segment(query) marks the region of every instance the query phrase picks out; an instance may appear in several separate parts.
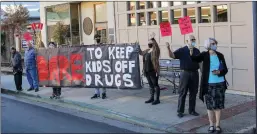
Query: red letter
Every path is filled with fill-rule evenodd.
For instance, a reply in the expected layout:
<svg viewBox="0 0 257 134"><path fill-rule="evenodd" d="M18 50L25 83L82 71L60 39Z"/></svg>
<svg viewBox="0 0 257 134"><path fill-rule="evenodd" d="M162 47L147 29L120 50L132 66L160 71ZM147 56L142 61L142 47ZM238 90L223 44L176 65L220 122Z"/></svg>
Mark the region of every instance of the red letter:
<svg viewBox="0 0 257 134"><path fill-rule="evenodd" d="M55 56L51 57L51 58L49 62L49 66L50 76L49 80L52 81L53 80L57 80L57 83L60 83L59 75L58 68L58 56Z"/></svg>
<svg viewBox="0 0 257 134"><path fill-rule="evenodd" d="M72 80L75 81L83 81L83 74L81 73L82 69L82 58L81 54L72 54L70 58L71 60L71 72ZM77 62L76 61L81 63L78 65L75 63Z"/></svg>
<svg viewBox="0 0 257 134"><path fill-rule="evenodd" d="M59 61L59 66L60 76L60 80L63 80L65 74L67 80L71 81L71 77L69 73L68 74L67 69L69 69L69 63L68 59L64 56L60 56L58 57Z"/></svg>
<svg viewBox="0 0 257 134"><path fill-rule="evenodd" d="M48 60L47 62L43 56L37 56L37 62L38 72L39 82L43 81L47 81L49 77L48 62L47 64Z"/></svg>

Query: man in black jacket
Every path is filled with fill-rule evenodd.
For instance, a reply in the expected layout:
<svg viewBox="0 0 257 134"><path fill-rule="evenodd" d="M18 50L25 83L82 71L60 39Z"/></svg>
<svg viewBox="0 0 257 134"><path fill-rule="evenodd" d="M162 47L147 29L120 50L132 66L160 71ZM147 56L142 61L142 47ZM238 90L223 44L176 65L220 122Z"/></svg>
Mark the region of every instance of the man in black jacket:
<svg viewBox="0 0 257 134"><path fill-rule="evenodd" d="M180 75L179 95L178 104L178 108L177 113L178 111L178 117L183 117L185 105L186 95L187 97L187 93L189 90L189 114L193 115L194 116L198 116L199 114L195 111L196 101L196 96L198 92L199 80L199 72L198 74L199 65L197 62L193 62L190 57L191 56L195 56L199 54L201 54L200 53L199 49L195 48L196 43L196 39L193 35L189 35L187 40L187 45L181 48L180 48L173 52L171 51L169 43L167 43L167 47L169 52L169 56L174 59L179 59L180 61L180 68L182 71Z"/></svg>
<svg viewBox="0 0 257 134"><path fill-rule="evenodd" d="M22 63L21 54L15 50L17 49L13 47L11 49L12 54L12 58L11 58L13 69L14 79L16 87L17 92L18 91L22 91L22 78L23 70Z"/></svg>

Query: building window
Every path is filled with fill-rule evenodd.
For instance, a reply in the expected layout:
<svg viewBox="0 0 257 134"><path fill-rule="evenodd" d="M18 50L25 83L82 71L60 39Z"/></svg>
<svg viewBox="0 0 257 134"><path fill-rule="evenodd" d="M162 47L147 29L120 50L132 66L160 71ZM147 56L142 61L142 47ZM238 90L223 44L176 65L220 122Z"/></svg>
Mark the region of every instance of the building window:
<svg viewBox="0 0 257 134"><path fill-rule="evenodd" d="M61 4L63 5L59 5L48 7L46 9L46 16L47 40L48 42L53 41L59 45L71 44L71 32L70 27L71 23L70 12L70 5L68 4ZM74 25L76 23L75 21Z"/></svg>
<svg viewBox="0 0 257 134"><path fill-rule="evenodd" d="M157 12L149 12L149 16L148 14L149 18L149 25L157 25Z"/></svg>
<svg viewBox="0 0 257 134"><path fill-rule="evenodd" d="M171 10L172 22L172 24L178 24L178 19L182 17L182 10L180 9L173 9L175 10Z"/></svg>
<svg viewBox="0 0 257 134"><path fill-rule="evenodd" d="M227 22L228 20L227 11L228 13L227 6L228 5L218 5L214 7L215 18L215 22Z"/></svg>
<svg viewBox="0 0 257 134"><path fill-rule="evenodd" d="M199 12L200 10L200 18L199 22L202 23L211 23L211 11L210 7L200 7L199 10L200 8Z"/></svg>
<svg viewBox="0 0 257 134"><path fill-rule="evenodd" d="M138 8L141 9L145 9L146 5L146 2L142 1L138 2Z"/></svg>
<svg viewBox="0 0 257 134"><path fill-rule="evenodd" d="M150 1L152 2L148 2L148 8L158 8L159 6L158 2L154 2Z"/></svg>
<svg viewBox="0 0 257 134"><path fill-rule="evenodd" d="M138 20L139 24L137 25L141 26L145 26L146 25L146 21L145 14L143 11L142 13L138 13L138 18L139 22Z"/></svg>
<svg viewBox="0 0 257 134"><path fill-rule="evenodd" d="M128 14L128 26L136 26L136 20L135 13L131 13L133 14Z"/></svg>
<svg viewBox="0 0 257 134"><path fill-rule="evenodd" d="M101 22L107 22L107 18L106 11L107 13L106 4L104 3L102 4L96 4L95 7L95 22L98 22L96 23Z"/></svg>
<svg viewBox="0 0 257 134"><path fill-rule="evenodd" d="M70 5L71 19L71 40L72 44L74 44L79 45L80 43L80 32L79 28L80 30L79 22L80 18L79 20L79 4L76 4L74 3Z"/></svg>
<svg viewBox="0 0 257 134"><path fill-rule="evenodd" d="M128 10L132 11L130 10L136 10L136 2L127 2Z"/></svg>
<svg viewBox="0 0 257 134"><path fill-rule="evenodd" d="M173 1L173 6L177 6L182 5L182 2L177 2Z"/></svg>
<svg viewBox="0 0 257 134"><path fill-rule="evenodd" d="M185 16L189 16L191 20L192 23L196 23L196 19L195 8L189 8L185 9L186 11Z"/></svg>
<svg viewBox="0 0 257 134"><path fill-rule="evenodd" d="M198 4L197 3L196 1L186 1L186 5L194 4Z"/></svg>
<svg viewBox="0 0 257 134"><path fill-rule="evenodd" d="M169 21L168 18L168 11L161 11L159 12L160 16L160 22L168 22Z"/></svg>
<svg viewBox="0 0 257 134"><path fill-rule="evenodd" d="M170 3L168 2L161 2L161 7L169 7L170 5Z"/></svg>

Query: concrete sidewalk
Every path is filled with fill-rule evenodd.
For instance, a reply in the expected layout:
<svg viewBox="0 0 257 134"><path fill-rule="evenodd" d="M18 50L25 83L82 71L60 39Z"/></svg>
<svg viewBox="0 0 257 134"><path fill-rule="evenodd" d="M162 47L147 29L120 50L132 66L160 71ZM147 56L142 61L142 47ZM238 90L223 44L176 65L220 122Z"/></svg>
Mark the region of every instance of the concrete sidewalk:
<svg viewBox="0 0 257 134"><path fill-rule="evenodd" d="M187 110L188 106L188 102L187 100L185 112L186 116L182 118L178 118L176 111L177 109L178 95L172 93L172 90L161 90L161 104L154 106L150 104L144 104L144 101L149 98L149 91L146 87L140 90L128 90L108 89L107 94L108 98L105 100L100 99L92 100L90 98L94 93L94 89L80 88L62 88L62 102L72 103L94 109L104 112L113 114L118 116L124 120L133 120L132 123L141 125L155 129L168 132L185 132L206 133L208 128L208 121L206 109L205 104L198 99L197 98L197 102L196 111L200 113L200 117L189 116ZM231 94L227 93L226 96L226 102L225 104L226 108L223 112L221 124L223 127L223 131L226 132L234 133L246 128L255 124L255 108L254 97L248 96ZM7 75L1 75L1 84L2 88L14 91L15 89L13 78L13 76ZM41 87L39 93L23 91L22 93L36 96L40 96L48 99L52 92L52 88L45 88ZM23 78L23 88L25 89L29 88L28 82L24 76Z"/></svg>

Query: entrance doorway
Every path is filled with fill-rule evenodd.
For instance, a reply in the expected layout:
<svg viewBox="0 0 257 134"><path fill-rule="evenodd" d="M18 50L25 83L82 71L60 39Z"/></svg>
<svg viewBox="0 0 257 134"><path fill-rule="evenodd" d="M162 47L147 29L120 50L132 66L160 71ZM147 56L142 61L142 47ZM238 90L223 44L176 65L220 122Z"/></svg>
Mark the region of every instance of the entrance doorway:
<svg viewBox="0 0 257 134"><path fill-rule="evenodd" d="M108 24L107 17L106 2L99 2L94 5L95 15L95 33L99 34L101 37L101 43L107 43L108 41Z"/></svg>
<svg viewBox="0 0 257 134"><path fill-rule="evenodd" d="M95 31L95 33L100 35L101 37L101 43L107 43L108 41L108 36L107 35L108 31L106 30L108 30L107 25L107 23L97 24L96 22L95 28L96 26Z"/></svg>

